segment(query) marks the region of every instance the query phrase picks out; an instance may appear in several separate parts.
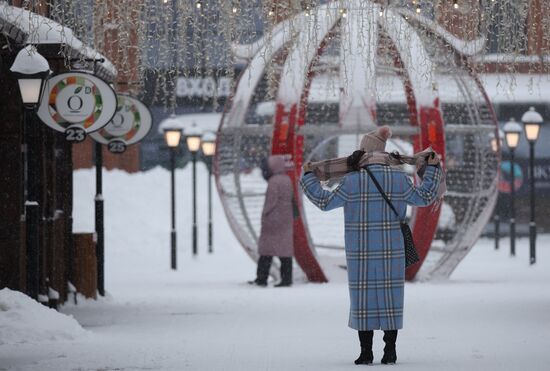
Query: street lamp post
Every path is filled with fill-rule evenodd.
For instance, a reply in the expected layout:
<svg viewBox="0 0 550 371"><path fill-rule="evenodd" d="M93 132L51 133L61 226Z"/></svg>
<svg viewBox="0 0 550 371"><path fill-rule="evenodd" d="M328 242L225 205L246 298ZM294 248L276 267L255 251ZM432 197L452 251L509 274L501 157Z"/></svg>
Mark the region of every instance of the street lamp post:
<svg viewBox="0 0 550 371"><path fill-rule="evenodd" d="M203 135L202 140L201 146L202 152L207 162L208 170L208 252L211 253L213 252L213 248L212 217L212 168L213 164L212 160L215 153L216 147L216 136L213 132L208 132Z"/></svg>
<svg viewBox="0 0 550 371"><path fill-rule="evenodd" d="M94 199L95 221L95 228L97 236L96 246L97 268L97 288L100 295L105 297L104 252L105 243L104 245L104 203L102 187L102 180L103 158L102 147L100 143L96 142L94 144L95 160L96 184L96 194Z"/></svg>
<svg viewBox="0 0 550 371"><path fill-rule="evenodd" d="M497 205L494 210L494 230L495 250L499 250L500 234L500 214L498 206L498 200ZM491 148L493 152L497 155L501 149L501 145L504 138L504 133L499 128L498 132L498 136L492 135L491 142Z"/></svg>
<svg viewBox="0 0 550 371"><path fill-rule="evenodd" d="M38 196L39 195L37 175L38 143L37 129L34 125L36 111L41 100L45 82L51 72L47 60L37 52L36 47L28 45L18 53L10 70L18 80L22 102L24 106L23 116L26 159L27 168L25 209L26 233L26 251L27 255L26 266L26 271L27 292L30 297L37 299L39 295L39 227L40 220Z"/></svg>
<svg viewBox="0 0 550 371"><path fill-rule="evenodd" d="M177 268L177 247L175 219L175 153L179 145L182 133L180 129L164 129L164 135L166 143L169 148L170 152L171 183L171 269L176 270Z"/></svg>
<svg viewBox="0 0 550 371"><path fill-rule="evenodd" d="M536 111L534 107L530 107L528 111L524 113L521 120L523 124L526 137L529 143L530 150L529 165L530 189L530 217L529 230L530 252L530 265L534 264L536 261L536 233L535 210L535 187L534 164L534 154L535 144L538 138L543 119L541 115Z"/></svg>
<svg viewBox="0 0 550 371"><path fill-rule="evenodd" d="M515 256L515 239L516 235L515 222L515 155L515 149L517 148L522 130L521 125L513 118L503 126L503 130L505 134L505 138L507 145L510 150L511 178L511 195L510 238L510 251L512 256Z"/></svg>
<svg viewBox="0 0 550 371"><path fill-rule="evenodd" d="M186 134L186 140L188 149L192 155L192 167L193 175L192 173L193 195L192 193L193 201L193 216L192 237L192 241L193 255L196 256L198 252L197 243L197 217L196 194L196 167L197 153L200 148L201 144L201 136L199 132L194 125Z"/></svg>

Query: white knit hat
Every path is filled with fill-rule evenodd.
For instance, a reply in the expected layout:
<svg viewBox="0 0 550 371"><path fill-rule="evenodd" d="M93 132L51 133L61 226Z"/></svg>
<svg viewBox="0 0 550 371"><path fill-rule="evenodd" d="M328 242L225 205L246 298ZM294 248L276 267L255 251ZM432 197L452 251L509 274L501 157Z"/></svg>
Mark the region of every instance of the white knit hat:
<svg viewBox="0 0 550 371"><path fill-rule="evenodd" d="M361 140L360 149L366 152L381 152L385 151L386 141L393 135L389 126L382 126L376 130L366 134Z"/></svg>

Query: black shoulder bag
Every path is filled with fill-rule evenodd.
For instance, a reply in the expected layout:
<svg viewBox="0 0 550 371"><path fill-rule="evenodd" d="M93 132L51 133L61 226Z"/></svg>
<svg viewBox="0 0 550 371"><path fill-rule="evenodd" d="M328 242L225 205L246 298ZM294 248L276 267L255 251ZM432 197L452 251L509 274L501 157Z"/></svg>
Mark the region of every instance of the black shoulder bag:
<svg viewBox="0 0 550 371"><path fill-rule="evenodd" d="M376 179L370 171L365 166L365 169L370 177L373 181L379 192L395 214L400 221L400 226L403 237L404 242L405 256L405 263L406 267L416 263L420 260L417 251L415 247L413 238L411 230L408 224L403 220L399 216L395 208L385 193Z"/></svg>

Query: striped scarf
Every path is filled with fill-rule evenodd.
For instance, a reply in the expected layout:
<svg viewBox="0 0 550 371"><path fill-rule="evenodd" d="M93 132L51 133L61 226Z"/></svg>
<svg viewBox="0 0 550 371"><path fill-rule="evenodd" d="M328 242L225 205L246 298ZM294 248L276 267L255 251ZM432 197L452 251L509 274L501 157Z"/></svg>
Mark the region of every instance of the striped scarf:
<svg viewBox="0 0 550 371"><path fill-rule="evenodd" d="M381 164L399 168L404 164L415 166L417 171L418 176L422 179L427 165L427 157L435 152L430 147L411 156L401 155L397 153L377 152L368 152L363 155L358 163L360 168L373 164ZM347 157L343 157L310 163L310 168L320 181L335 180L343 177L348 173L356 170L348 166ZM447 189L445 177L445 172L443 172L438 191L437 200L441 201Z"/></svg>

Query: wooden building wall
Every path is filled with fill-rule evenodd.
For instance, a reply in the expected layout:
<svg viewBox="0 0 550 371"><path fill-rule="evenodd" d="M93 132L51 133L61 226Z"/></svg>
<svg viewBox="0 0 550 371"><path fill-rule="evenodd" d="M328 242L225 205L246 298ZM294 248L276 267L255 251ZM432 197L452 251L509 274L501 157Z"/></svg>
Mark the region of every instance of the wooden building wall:
<svg viewBox="0 0 550 371"><path fill-rule="evenodd" d="M14 60L14 55L2 51L0 58L0 84L3 92L0 104L0 171L1 178L0 185L0 287L8 287L14 289L20 289L25 287L25 277L24 264L26 256L22 236L24 236L24 224L21 220L23 213L23 194L22 183L23 179L22 156L22 126L21 107L17 82L11 76L9 69Z"/></svg>
<svg viewBox="0 0 550 371"><path fill-rule="evenodd" d="M39 293L47 296L50 288L57 291L62 302L67 296L67 281L71 280L72 254L72 213L73 197L71 144L66 142L63 134L55 131L40 122L35 116L31 121L33 132L37 137L36 143L38 154L37 187L40 191L38 198L39 208ZM0 172L2 180L0 184L0 288L6 287L26 292L26 249L24 204L25 200L25 169L24 165L25 131L22 114L23 110L17 82L9 70L19 50L6 50L1 54L0 67L0 84L3 88L3 98L0 102ZM52 71L60 72L65 70L63 61L58 58L55 48L38 49L48 60Z"/></svg>

